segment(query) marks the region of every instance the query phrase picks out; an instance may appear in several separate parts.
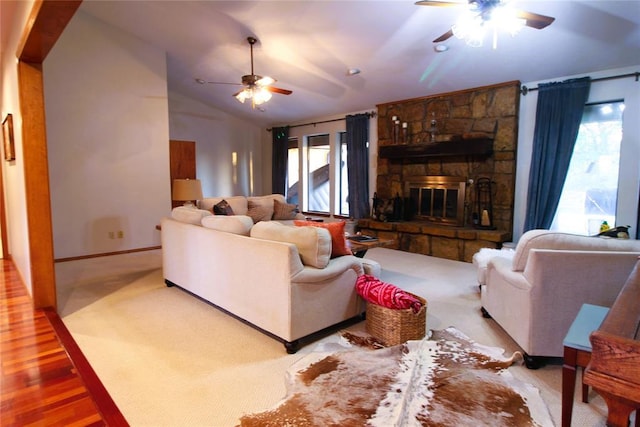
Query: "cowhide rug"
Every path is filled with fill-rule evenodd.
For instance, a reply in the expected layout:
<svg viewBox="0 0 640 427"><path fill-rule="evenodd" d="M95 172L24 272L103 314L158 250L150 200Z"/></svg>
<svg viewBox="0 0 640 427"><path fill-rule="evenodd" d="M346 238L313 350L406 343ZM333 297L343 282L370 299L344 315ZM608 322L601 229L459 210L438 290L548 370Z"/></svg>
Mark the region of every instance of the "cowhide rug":
<svg viewBox="0 0 640 427"><path fill-rule="evenodd" d="M511 358L505 358L501 349L483 346L474 342L453 327L440 331L432 331L431 338L386 348L372 349L380 347L373 339L344 333L345 348L311 352L293 365L287 373L287 396L275 409L242 417L240 423L244 427L263 426L407 426L553 426L548 410L537 389L514 378L507 368L522 355L515 353Z"/></svg>

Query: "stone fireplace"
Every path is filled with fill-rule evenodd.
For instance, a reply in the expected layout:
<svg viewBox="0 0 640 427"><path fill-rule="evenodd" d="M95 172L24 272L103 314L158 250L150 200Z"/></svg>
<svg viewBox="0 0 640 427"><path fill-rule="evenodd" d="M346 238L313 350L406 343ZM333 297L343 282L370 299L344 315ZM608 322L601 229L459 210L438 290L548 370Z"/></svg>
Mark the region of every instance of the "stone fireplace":
<svg viewBox="0 0 640 427"><path fill-rule="evenodd" d="M465 200L466 178L462 177L442 176L416 176L406 178L404 195L406 200L405 211L405 217L412 220L423 220L437 224L463 226L465 222Z"/></svg>
<svg viewBox="0 0 640 427"><path fill-rule="evenodd" d="M358 226L365 233L396 240L396 249L445 258L470 262L473 254L483 247L500 248L503 242L510 241L513 224L513 212L520 84L516 81L501 84L378 105L378 153L376 191L379 198L389 200L401 194L405 199L405 211L401 221L360 220ZM473 184L481 178L487 178L493 188L491 228L477 227L474 219L479 217L477 198L478 188ZM400 140L393 139L393 125L397 120L408 133ZM441 177L436 182L430 177Z"/></svg>

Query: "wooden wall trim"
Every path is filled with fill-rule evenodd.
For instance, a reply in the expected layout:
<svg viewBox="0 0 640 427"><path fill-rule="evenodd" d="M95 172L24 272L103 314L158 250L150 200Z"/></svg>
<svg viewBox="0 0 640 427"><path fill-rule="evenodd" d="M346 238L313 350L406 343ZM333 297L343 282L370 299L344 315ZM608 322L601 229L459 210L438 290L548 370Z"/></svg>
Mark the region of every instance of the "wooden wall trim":
<svg viewBox="0 0 640 427"><path fill-rule="evenodd" d="M31 267L32 297L36 308L57 306L56 302L55 274L53 260L53 230L52 232L48 165L42 73L41 64L31 64L20 61L18 65L18 72L21 115L23 119L22 126L22 138L27 224Z"/></svg>
<svg viewBox="0 0 640 427"><path fill-rule="evenodd" d="M38 0L35 1L19 44L17 53L17 57L22 61L33 63L42 63L62 33L64 29L77 10L83 0Z"/></svg>
<svg viewBox="0 0 640 427"><path fill-rule="evenodd" d="M55 278L52 222L51 215L44 95L42 72L42 63L81 3L81 0L39 0L35 2L23 33L17 54L18 60L18 88L20 103L23 160L25 183L25 197L31 273L32 296L35 308L57 307Z"/></svg>

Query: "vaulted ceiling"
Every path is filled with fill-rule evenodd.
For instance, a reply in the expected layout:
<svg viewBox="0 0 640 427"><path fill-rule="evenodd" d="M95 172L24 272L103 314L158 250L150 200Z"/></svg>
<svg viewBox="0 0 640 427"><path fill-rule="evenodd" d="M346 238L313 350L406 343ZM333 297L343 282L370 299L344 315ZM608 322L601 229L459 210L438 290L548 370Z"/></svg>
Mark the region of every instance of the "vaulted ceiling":
<svg viewBox="0 0 640 427"><path fill-rule="evenodd" d="M79 9L167 51L169 90L184 94L235 116L248 118L262 127L375 108L376 104L448 92L514 80L530 82L640 64L640 1L594 0L510 1L519 9L555 17L555 21L545 29L524 28L515 38L503 33L498 35L497 49L493 49L490 37L481 48L471 48L455 36L446 41L447 52L435 52L433 40L450 29L466 6L446 7L419 6L410 1L118 1L85 0ZM261 108L252 109L250 103L241 104L232 96L241 86L196 83L196 79L240 84L242 74L250 74L251 67L248 35L259 39L254 48L254 73L277 78L275 86L292 90L289 96L277 94ZM349 75L350 68L359 68L360 74Z"/></svg>

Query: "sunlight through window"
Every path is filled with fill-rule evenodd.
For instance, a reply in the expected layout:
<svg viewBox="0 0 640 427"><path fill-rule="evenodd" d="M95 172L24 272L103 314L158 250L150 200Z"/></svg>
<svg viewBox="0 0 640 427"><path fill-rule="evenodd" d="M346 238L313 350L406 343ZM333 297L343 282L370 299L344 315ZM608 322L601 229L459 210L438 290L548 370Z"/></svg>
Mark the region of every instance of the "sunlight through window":
<svg viewBox="0 0 640 427"><path fill-rule="evenodd" d="M622 101L586 105L561 197L551 229L571 233L586 235L593 235L598 233L604 220L611 227L616 226L616 212L621 140L622 142L622 122L624 105Z"/></svg>

